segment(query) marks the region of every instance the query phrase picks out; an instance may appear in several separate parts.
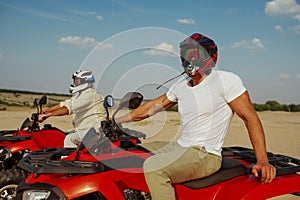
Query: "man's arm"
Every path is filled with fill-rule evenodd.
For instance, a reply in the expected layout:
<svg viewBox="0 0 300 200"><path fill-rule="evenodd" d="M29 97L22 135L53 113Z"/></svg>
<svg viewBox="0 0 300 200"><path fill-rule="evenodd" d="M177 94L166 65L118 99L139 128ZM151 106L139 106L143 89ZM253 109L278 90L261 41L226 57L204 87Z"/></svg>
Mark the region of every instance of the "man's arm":
<svg viewBox="0 0 300 200"><path fill-rule="evenodd" d="M232 110L243 120L246 127L256 156L257 162L253 167L252 173L256 176L258 176L258 173L261 172L261 183L269 183L275 178L276 174L276 168L270 165L267 157L266 146L265 136L261 122L255 110L254 109L248 93L247 91L241 95L237 98L230 102L229 104Z"/></svg>
<svg viewBox="0 0 300 200"><path fill-rule="evenodd" d="M149 117L161 111L166 110L178 103L174 102L173 102L168 99L165 93L159 97L153 100L147 102L143 104L129 113L121 117L116 119L116 122L119 123L124 123L134 121L139 121Z"/></svg>
<svg viewBox="0 0 300 200"><path fill-rule="evenodd" d="M64 106L60 107L60 105L58 104L54 106L42 112L44 113L40 114L39 114L38 118L39 122L42 122L49 117L54 116L61 116L69 114L69 112L68 108Z"/></svg>

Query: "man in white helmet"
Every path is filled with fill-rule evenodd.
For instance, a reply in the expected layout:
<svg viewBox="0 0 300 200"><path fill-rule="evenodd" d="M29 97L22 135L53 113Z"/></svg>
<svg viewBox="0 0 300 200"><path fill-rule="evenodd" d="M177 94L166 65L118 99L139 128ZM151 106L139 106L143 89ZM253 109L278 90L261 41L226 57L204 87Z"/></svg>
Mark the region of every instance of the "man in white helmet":
<svg viewBox="0 0 300 200"><path fill-rule="evenodd" d="M95 81L92 71L86 70L79 70L72 75L73 83L70 87L70 92L72 95L72 97L48 109L43 111L43 113L39 115L39 121L42 122L49 117L54 116L73 115L73 119L72 121L74 129L71 133L67 135L64 141L64 147L76 147L76 145L80 143L81 140L90 128L95 127L97 130L100 126L101 121L105 119L106 115L105 109L103 106L103 97L99 93L98 94L93 86L93 84Z"/></svg>

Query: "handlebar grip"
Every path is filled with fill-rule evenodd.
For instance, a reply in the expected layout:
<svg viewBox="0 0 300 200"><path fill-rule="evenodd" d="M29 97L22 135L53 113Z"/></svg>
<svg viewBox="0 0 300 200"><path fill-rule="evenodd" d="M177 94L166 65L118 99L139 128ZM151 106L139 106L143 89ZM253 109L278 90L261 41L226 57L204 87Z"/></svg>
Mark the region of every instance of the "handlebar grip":
<svg viewBox="0 0 300 200"><path fill-rule="evenodd" d="M132 130L127 128L119 127L117 124L116 126L116 132L127 135L138 138L146 138L146 134L143 133L138 131Z"/></svg>

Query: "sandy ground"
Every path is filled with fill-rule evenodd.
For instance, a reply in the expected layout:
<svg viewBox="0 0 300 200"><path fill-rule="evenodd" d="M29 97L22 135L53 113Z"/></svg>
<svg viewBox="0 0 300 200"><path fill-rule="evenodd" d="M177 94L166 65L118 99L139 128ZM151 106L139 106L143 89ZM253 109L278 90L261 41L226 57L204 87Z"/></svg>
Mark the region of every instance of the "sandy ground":
<svg viewBox="0 0 300 200"><path fill-rule="evenodd" d="M265 131L267 142L267 147L268 151L278 154L286 154L300 159L300 113L274 112L261 112L258 113L263 125ZM125 126L147 133L148 137L142 142L157 140L161 140L168 141L176 138L180 130L180 115L176 112L165 112L159 114L152 118L132 124L128 124ZM237 146L252 147L248 136L247 131L242 121L236 116L234 116L229 130L225 140L224 146ZM16 129L20 127L24 119L36 111L33 109L15 109L17 110L4 111L0 111L0 130ZM71 120L71 116L65 116L61 117L54 117L47 119L45 123L49 123L63 130L67 130L72 128ZM288 196L283 198L273 198L276 199L300 199L300 197L292 197Z"/></svg>
<svg viewBox="0 0 300 200"><path fill-rule="evenodd" d="M265 131L267 142L267 150L275 153L286 154L300 159L300 113L274 112L260 112L258 114L262 122ZM167 141L175 139L180 130L180 115L176 112L165 112L154 117L134 124L128 124L125 126L145 132L148 136L145 141L162 140ZM234 116L229 130L225 140L224 146L231 146L236 145L248 147L252 147L248 136L247 131L242 121L236 116ZM0 130L16 129L20 127L25 118L30 116L36 110L32 109L21 109L23 110L0 111ZM48 119L43 123L49 123L63 130L72 129L71 116L62 116L60 117L53 117Z"/></svg>

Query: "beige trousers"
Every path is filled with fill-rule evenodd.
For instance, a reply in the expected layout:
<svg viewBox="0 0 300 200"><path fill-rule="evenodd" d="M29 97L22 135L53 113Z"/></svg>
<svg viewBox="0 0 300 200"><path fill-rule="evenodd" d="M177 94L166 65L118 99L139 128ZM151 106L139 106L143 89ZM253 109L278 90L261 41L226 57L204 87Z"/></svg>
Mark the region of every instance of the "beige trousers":
<svg viewBox="0 0 300 200"><path fill-rule="evenodd" d="M168 142L153 142L147 143L141 145L156 154L145 161L143 166L145 174L145 178L150 191L152 200L175 200L176 198L175 192L172 183L179 183L208 176L212 174L218 170L221 166L221 157L207 152L204 147L199 146L187 147L182 147L176 142L166 143Z"/></svg>

